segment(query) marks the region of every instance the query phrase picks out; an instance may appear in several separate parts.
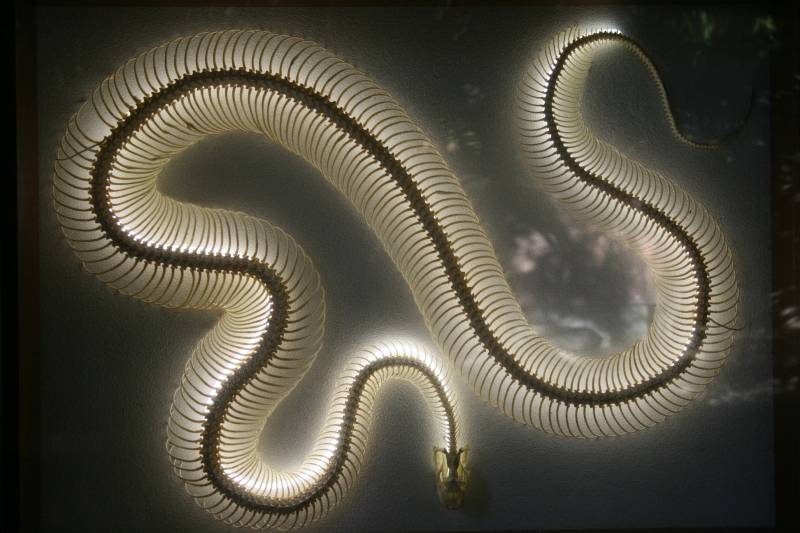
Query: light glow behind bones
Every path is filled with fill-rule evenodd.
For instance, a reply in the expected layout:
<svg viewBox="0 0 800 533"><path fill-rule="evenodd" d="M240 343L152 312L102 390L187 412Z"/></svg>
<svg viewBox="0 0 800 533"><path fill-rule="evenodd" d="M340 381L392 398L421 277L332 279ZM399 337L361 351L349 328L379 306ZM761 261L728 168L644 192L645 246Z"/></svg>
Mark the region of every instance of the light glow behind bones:
<svg viewBox="0 0 800 533"><path fill-rule="evenodd" d="M535 62L519 89L521 143L542 186L586 222L601 227L639 253L656 274L659 306L646 336L630 348L608 357L582 358L558 349L532 330L510 290L491 245L459 183L431 142L385 92L360 72L311 42L254 30L215 32L175 40L133 59L102 84L70 123L56 163L53 197L64 233L86 268L121 293L169 307L225 310L216 327L200 341L187 365L171 409L168 446L176 472L204 508L234 525L293 528L322 517L353 483L365 452L371 408L381 382L392 376L414 381L429 401L439 430L438 480L441 497L448 507L460 504L466 480L454 406L441 363L411 343L386 341L357 354L339 382L323 431L305 462L294 472L276 472L257 453L258 438L274 407L301 379L321 347L324 317L323 293L318 274L301 248L279 228L248 215L181 203L160 194L155 186L160 172L176 154L209 135L234 131L259 132L314 165L362 214L404 276L436 342L477 394L511 417L548 432L577 438L619 435L654 425L695 398L717 373L729 350L739 297L731 257L719 228L701 206L667 179L630 160L592 136L580 117L580 94L593 49L623 43L651 66L637 46L616 32L571 31L558 35Z"/></svg>

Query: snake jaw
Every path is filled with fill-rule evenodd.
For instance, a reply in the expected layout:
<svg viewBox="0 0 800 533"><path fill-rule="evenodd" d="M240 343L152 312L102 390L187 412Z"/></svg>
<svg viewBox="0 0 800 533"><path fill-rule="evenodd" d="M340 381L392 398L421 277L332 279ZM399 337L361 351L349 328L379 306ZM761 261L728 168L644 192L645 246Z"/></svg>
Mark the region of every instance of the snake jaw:
<svg viewBox="0 0 800 533"><path fill-rule="evenodd" d="M440 500L447 509L452 510L459 509L462 505L467 488L469 476L469 471L467 467L467 448L461 448L450 451L442 448L434 447L434 460L436 467L436 486Z"/></svg>

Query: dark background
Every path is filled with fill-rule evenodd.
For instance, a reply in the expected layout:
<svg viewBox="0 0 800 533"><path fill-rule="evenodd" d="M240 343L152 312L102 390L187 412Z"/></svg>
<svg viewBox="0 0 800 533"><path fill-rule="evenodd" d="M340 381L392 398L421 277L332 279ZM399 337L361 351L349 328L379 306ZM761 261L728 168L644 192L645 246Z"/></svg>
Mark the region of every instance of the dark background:
<svg viewBox="0 0 800 533"><path fill-rule="evenodd" d="M472 455L473 484L463 512L445 512L436 499L430 465L429 423L422 402L408 385L390 385L377 411L368 463L356 487L317 530L405 530L624 527L770 526L774 520L772 392L778 400L796 390L797 378L772 381L770 301L769 54L775 42L774 21L762 6L714 6L709 7L541 8L298 9L184 8L111 9L38 8L35 20L39 201L39 316L38 401L31 407L37 436L22 453L36 462L22 476L38 493L38 523L47 530L227 530L196 507L170 472L164 448L167 409L189 351L216 318L208 313L165 310L114 295L80 268L59 234L48 198L54 150L68 119L94 87L125 60L176 36L215 29L254 27L312 38L373 76L431 136L465 186L532 324L563 346L581 353L608 353L637 339L652 313L652 288L642 264L602 236L573 225L533 188L515 149L510 111L514 85L532 54L554 33L574 23L611 24L638 40L662 71L681 128L698 141L725 140L717 151L694 152L671 140L650 80L631 58L618 54L599 61L591 76L586 102L589 121L600 134L630 155L670 175L708 207L723 225L735 254L742 291L742 330L727 365L702 399L656 428L619 439L579 441L553 437L515 424L482 403L453 375ZM255 136L232 135L204 141L176 159L163 174L161 190L183 200L244 211L267 218L292 234L316 262L326 287L328 314L326 345L307 377L269 422L263 441L268 459L288 468L301 458L320 424L335 376L353 350L375 339L399 336L430 344L423 323L399 274L354 210L306 164Z"/></svg>

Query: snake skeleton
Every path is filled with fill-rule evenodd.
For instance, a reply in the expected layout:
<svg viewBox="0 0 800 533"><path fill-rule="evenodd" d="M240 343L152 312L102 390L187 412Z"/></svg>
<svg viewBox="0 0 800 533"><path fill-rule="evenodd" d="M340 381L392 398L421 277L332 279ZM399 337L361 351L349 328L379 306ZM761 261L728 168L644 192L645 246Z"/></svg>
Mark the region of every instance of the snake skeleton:
<svg viewBox="0 0 800 533"><path fill-rule="evenodd" d="M221 319L193 350L170 410L167 446L175 471L201 507L235 526L297 528L325 515L353 484L365 454L372 406L382 382L394 376L414 382L428 399L440 435L434 453L438 494L449 509L460 506L467 484L466 451L461 447L456 410L441 361L408 342L384 342L357 353L339 381L325 424L311 452L294 472L276 471L258 455L259 436L273 409L301 379L321 347L324 316L323 290L313 264L293 239L266 221L239 213L184 204L164 196L156 189L159 172L176 154L209 135L233 131L258 132L306 160L351 201L377 235L404 276L438 346L478 395L517 421L557 435L588 438L620 435L654 425L695 399L718 372L730 348L739 300L731 254L721 231L706 210L672 182L627 157L592 134L581 118L581 95L594 52L621 44L648 67L666 104L664 89L652 64L632 40L614 31L573 29L554 37L533 62L518 89L519 139L534 176L542 187L580 219L624 242L648 264L656 279L658 304L646 336L624 351L603 357L577 357L554 346L532 330L510 290L493 248L464 192L433 145L390 96L360 72L310 41L259 31L222 31L173 40L128 62L102 83L69 123L55 163L54 200L62 231L86 268L121 294L169 307L223 310ZM666 114L680 137L667 105Z"/></svg>

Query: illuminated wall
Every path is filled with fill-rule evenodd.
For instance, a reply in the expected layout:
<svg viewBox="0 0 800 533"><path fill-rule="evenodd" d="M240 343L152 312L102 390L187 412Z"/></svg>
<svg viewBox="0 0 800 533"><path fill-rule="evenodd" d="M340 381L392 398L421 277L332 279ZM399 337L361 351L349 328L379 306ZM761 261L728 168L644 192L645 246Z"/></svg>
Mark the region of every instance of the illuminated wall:
<svg viewBox="0 0 800 533"><path fill-rule="evenodd" d="M516 424L481 402L455 374L452 378L471 452L472 486L462 511L446 513L438 504L431 476L430 445L418 437L433 433L433 421L414 390L396 385L378 404L368 464L350 496L318 528L403 530L407 529L764 524L771 519L771 487L769 366L763 278L767 226L765 109L751 99L749 86L763 74L754 49L724 47L733 37L709 39L698 13L667 12L675 26L652 32L657 13L525 10L506 14L431 9L393 15L380 11L204 11L42 12L40 22L40 168L47 169L64 124L94 87L123 61L158 42L208 29L257 26L314 39L366 72L393 95L439 149L471 198L528 319L557 345L580 354L612 353L641 337L653 315L656 290L645 266L604 236L569 221L533 184L514 139L513 91L534 54L555 32L575 23L611 25L634 37L660 66L677 111L678 122L695 140L714 140L734 131L734 141L714 151L695 150L672 140L655 87L644 69L620 53L601 56L589 74L586 106L590 123L612 144L671 177L704 204L725 228L741 280L743 331L721 376L688 409L654 428L620 439L589 441L556 438ZM218 316L197 311L169 311L121 299L78 270L59 236L46 199L42 211L43 281L43 505L46 523L80 528L80 521L134 525L143 516L165 528L225 529L193 506L171 474L163 448L170 401L189 352ZM304 380L274 415L261 441L267 457L277 467L296 468L318 431L337 376L351 354L364 345L389 338L411 339L436 352L406 285L376 239L349 205L309 166L260 138L238 134L201 141L168 164L160 181L160 191L184 201L245 212L273 221L300 242L319 270L328 308L324 348ZM420 41L406 35L423 21L430 34ZM745 27L750 13L721 14ZM97 15L110 20L106 29L90 23ZM700 95L693 77L706 75ZM42 170L43 192L50 177ZM751 105L747 125L738 130Z"/></svg>

